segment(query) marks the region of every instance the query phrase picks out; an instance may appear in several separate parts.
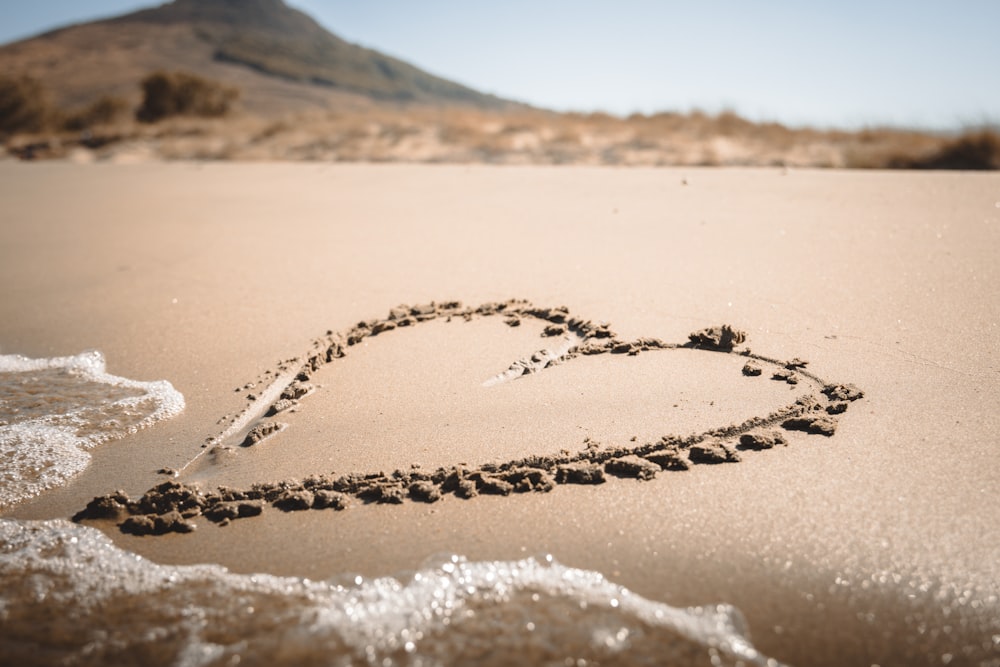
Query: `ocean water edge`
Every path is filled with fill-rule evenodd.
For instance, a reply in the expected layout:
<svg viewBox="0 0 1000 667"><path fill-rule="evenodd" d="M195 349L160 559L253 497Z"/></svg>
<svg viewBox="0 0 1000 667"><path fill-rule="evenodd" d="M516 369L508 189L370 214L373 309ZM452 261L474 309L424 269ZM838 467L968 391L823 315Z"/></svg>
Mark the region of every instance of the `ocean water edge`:
<svg viewBox="0 0 1000 667"><path fill-rule="evenodd" d="M0 652L10 664L225 665L435 665L480 664L777 665L752 648L739 610L727 605L679 609L643 598L607 580L601 573L567 567L550 558L474 563L454 555L403 576L372 579L345 576L329 581L232 573L219 565L163 566L117 547L101 531L62 520L30 521L0 519Z"/></svg>

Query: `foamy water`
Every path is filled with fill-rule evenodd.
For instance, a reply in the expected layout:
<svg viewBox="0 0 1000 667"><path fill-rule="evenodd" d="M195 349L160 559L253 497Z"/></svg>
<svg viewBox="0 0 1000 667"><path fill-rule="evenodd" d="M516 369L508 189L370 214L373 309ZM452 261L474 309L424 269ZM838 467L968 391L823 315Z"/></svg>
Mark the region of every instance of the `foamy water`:
<svg viewBox="0 0 1000 667"><path fill-rule="evenodd" d="M65 482L86 468L90 460L87 450L100 443L120 438L182 412L185 399L166 381L142 382L107 374L104 356L100 352L92 351L69 357L31 359L16 355L0 355L0 504L1 509Z"/></svg>
<svg viewBox="0 0 1000 667"><path fill-rule="evenodd" d="M100 531L59 520L35 522L0 520L0 652L10 664L223 665L502 665L515 664L777 665L755 651L746 638L740 613L727 605L682 609L650 601L606 580L600 573L566 567L548 558L500 562L468 562L456 555L404 577L323 582L266 575L238 575L218 566L162 566L118 548Z"/></svg>

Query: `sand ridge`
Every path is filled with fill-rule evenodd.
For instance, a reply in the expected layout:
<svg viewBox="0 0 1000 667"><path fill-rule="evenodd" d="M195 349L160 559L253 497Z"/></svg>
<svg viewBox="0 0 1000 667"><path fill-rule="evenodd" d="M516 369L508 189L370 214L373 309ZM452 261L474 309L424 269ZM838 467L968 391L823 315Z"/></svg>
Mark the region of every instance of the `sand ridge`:
<svg viewBox="0 0 1000 667"><path fill-rule="evenodd" d="M739 451L758 451L788 444L778 427L829 437L835 433L837 417L864 394L851 384L832 384L804 368L809 363L798 358L783 361L756 354L746 347L747 334L727 324L692 332L685 343L669 343L652 337L623 340L605 323L574 317L566 307L537 307L525 300L513 299L466 308L458 300L392 308L386 317L363 321L343 332L329 332L313 341L310 351L299 359L285 360L265 374L275 379L261 393L247 393L247 407L229 421L228 428L201 446L211 456L238 455L231 443L237 439L241 448L256 447L287 426L274 419L316 390L309 382L320 368L346 356L349 350L367 338L437 319L469 321L480 317L502 317L505 324L514 328L530 318L543 323L542 338L560 342L555 351L545 348L512 363L508 369L483 384L512 380L583 356L603 354L637 355L644 352L685 349L746 357L743 376L762 377L765 366L771 368L770 380L811 386L812 391L769 413L684 436L668 433L656 441L606 445L586 437L576 451L565 449L556 454L540 454L477 466L458 464L426 471L416 465L407 470L349 473L338 476L316 474L305 479L262 482L245 489L222 487L207 493L198 485L171 480L153 487L136 500L119 491L94 498L73 520L115 520L123 532L139 535L192 532L198 515L223 526L236 519L261 515L266 504L286 512L313 509L343 510L353 502L395 504L408 500L433 504L450 494L467 500L481 494L507 496L513 493L550 492L559 484L602 484L610 477L650 480L663 471L684 471L694 464L715 464L739 462ZM179 471L160 470L176 476L200 457L201 453ZM258 382L249 382L239 389L256 389Z"/></svg>

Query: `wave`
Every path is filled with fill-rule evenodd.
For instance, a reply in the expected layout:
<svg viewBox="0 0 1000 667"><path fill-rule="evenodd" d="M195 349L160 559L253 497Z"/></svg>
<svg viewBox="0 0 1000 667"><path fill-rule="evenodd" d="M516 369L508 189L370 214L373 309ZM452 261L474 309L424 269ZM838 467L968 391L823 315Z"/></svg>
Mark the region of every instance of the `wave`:
<svg viewBox="0 0 1000 667"><path fill-rule="evenodd" d="M218 565L163 566L116 547L101 531L61 520L33 522L0 519L0 652L11 664L138 665L214 666L219 665L512 665L777 665L752 647L740 612L728 604L680 609L640 597L595 572L567 567L548 557L509 561L471 562L453 555L405 576L370 579L347 577L321 582L298 578L235 574Z"/></svg>
<svg viewBox="0 0 1000 667"><path fill-rule="evenodd" d="M73 356L33 359L17 355L0 355L0 509L62 484L86 468L90 460L87 450L102 442L121 438L181 412L185 405L183 396L166 381L142 382L107 374L104 356L96 350Z"/></svg>

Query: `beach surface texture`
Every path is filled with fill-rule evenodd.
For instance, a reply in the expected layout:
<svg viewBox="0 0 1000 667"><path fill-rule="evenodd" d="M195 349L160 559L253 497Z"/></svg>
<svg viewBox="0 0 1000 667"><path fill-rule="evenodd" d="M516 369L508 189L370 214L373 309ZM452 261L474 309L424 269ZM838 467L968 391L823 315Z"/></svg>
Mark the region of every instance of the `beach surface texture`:
<svg viewBox="0 0 1000 667"><path fill-rule="evenodd" d="M93 164L0 164L0 664L315 664L1000 665L1000 210L1000 176L994 174L725 169L181 163Z"/></svg>

